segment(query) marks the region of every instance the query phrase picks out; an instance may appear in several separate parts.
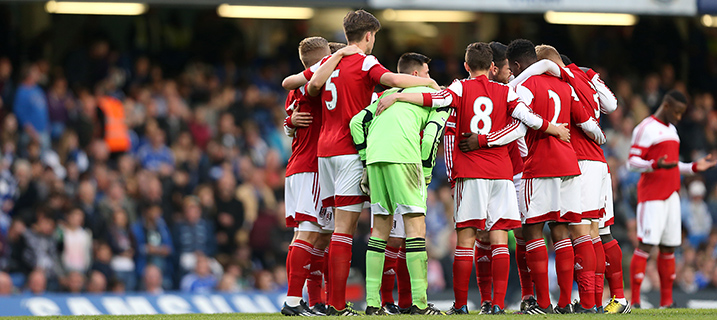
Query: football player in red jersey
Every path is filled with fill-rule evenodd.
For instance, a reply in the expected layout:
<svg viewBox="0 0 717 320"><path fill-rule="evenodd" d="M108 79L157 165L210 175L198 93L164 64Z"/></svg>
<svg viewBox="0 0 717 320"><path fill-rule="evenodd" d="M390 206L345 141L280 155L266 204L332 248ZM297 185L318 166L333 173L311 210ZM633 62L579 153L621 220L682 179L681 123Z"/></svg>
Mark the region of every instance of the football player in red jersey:
<svg viewBox="0 0 717 320"><path fill-rule="evenodd" d="M493 299L492 313L503 313L510 259L507 244L508 231L520 226L517 203L514 193L512 165L503 160L509 156L506 144L522 135L509 135L519 125L511 126L514 117L528 123L532 129L563 135L565 127L559 127L532 113L520 100L515 92L506 85L488 80L487 75L492 65L492 50L487 43L473 43L467 47L465 67L472 78L454 81L449 87L438 93L398 93L379 101L378 113L398 100L426 106L441 107L449 106L456 109L456 132L479 133L485 142L480 145L494 147L468 152L456 152L453 156L453 174L456 178L455 217L458 240L454 265L454 290L457 300L449 313L466 313L467 286L473 262L473 246L477 235L476 230L489 230L492 253Z"/></svg>
<svg viewBox="0 0 717 320"><path fill-rule="evenodd" d="M545 222L550 222L551 231L556 253L556 266L561 294L556 312L572 312L570 297L573 279L574 255L567 223L579 223L581 219L579 168L574 150L571 145L531 130L526 136L526 142L528 149L521 188L520 207L523 218L523 234L526 239L526 260L536 292L537 304L528 308L525 312L529 314L541 314L554 312L550 303L547 273L547 252L542 235L542 230ZM516 87L516 93L538 114L549 119L554 123L571 123L578 126L592 139L604 143L604 136L597 123L584 109L572 86L550 75L538 75L519 81ZM512 41L506 53L512 71L518 77L524 70L537 61L534 45L528 40L521 39ZM584 312L597 312L592 309L588 309ZM589 234L589 225L585 234Z"/></svg>
<svg viewBox="0 0 717 320"><path fill-rule="evenodd" d="M289 86L298 78L311 79L307 85L307 90L310 94L321 93L323 103L322 112L322 125L318 143L319 169L319 182L322 194L321 198L324 207L334 207L335 230L330 244L329 263L328 315L352 315L356 313L352 308L346 308L345 293L346 282L350 266L353 235L363 203L367 200L359 185L363 171L363 166L360 161L352 140L348 126L350 119L369 104L375 86L379 84L392 87L430 86L438 89L437 84L431 79L402 74L394 74L381 65L371 53L380 24L374 16L363 10L349 12L344 19L344 31L349 44L357 47L364 53L341 59L335 67L327 62L332 58L327 58L305 71L302 75L285 78L283 85Z"/></svg>
<svg viewBox="0 0 717 320"><path fill-rule="evenodd" d="M674 307L672 289L675 277L675 248L680 246L682 238L679 192L681 174L691 174L704 171L714 166L717 162L710 155L692 163L679 162L679 148L680 140L675 126L681 119L687 107L687 99L681 92L674 90L666 94L660 106L653 115L645 119L633 130L630 154L627 165L630 170L640 172L641 176L637 186L638 205L637 210L637 234L640 245L634 251L630 267L630 273L633 308L640 308L640 288L643 278L649 253L654 246L659 246L659 254L657 264L660 281L660 307Z"/></svg>
<svg viewBox="0 0 717 320"><path fill-rule="evenodd" d="M324 239L334 230L330 214L322 213L319 198L317 145L321 122L321 100L308 94L304 85L288 93L286 104L285 132L292 138L292 154L287 164L285 194L286 226L295 228L295 234L287 257L288 289L286 300L281 313L289 316L309 316L325 313L321 300L321 290L324 248L328 242ZM301 41L299 48L299 55L303 65L308 68L330 53L328 42L322 37L310 37ZM309 301L308 305L301 299L304 284L308 277ZM358 52L356 47L343 50L338 56L343 56L344 52ZM314 310L310 310L308 306L314 306Z"/></svg>
<svg viewBox="0 0 717 320"><path fill-rule="evenodd" d="M485 314L491 312L492 275L490 241L487 231L479 231L474 250L474 257L477 280L481 296L482 303L480 313ZM512 77L505 54L507 46L499 42L494 41L489 44L493 54L493 64L488 74L489 79L497 82L507 84ZM525 265L525 244L519 227L513 231L516 238L516 259L518 266L523 300L527 301L533 297L533 286ZM452 164L455 136L455 122L456 116L454 111L448 119L446 132L444 136L444 148L446 167L452 189L456 180L452 176ZM519 149L519 142L524 146L522 138L508 144L508 151L513 169L513 180L517 196L523 169L523 162ZM462 147L469 151L475 150L479 147L477 134L471 133L471 135L461 141ZM527 303L521 303L522 306Z"/></svg>

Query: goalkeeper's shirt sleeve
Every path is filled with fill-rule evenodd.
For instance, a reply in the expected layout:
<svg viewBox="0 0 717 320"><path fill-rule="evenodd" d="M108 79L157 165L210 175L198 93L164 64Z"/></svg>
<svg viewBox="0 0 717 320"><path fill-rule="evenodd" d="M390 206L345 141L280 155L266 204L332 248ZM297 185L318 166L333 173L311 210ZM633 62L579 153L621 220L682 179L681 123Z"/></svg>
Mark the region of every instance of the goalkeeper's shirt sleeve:
<svg viewBox="0 0 717 320"><path fill-rule="evenodd" d="M447 119L450 114L451 109L446 107L433 109L430 113L423 131L423 134L421 142L421 155L424 178L427 178L431 176L434 165L437 152L446 124Z"/></svg>
<svg viewBox="0 0 717 320"><path fill-rule="evenodd" d="M367 146L366 141L370 124L373 118L378 104L374 103L361 111L352 118L349 124L350 130L354 144L360 157L361 161L365 164L366 158L366 148Z"/></svg>

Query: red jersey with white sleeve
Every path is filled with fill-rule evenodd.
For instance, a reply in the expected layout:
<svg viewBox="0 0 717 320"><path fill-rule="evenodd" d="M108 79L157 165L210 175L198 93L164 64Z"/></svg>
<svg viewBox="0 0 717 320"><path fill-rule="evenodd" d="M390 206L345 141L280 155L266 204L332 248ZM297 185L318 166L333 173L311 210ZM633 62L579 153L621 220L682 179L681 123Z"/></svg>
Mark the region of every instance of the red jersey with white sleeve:
<svg viewBox="0 0 717 320"><path fill-rule="evenodd" d="M455 149L456 123L457 119L455 109L451 111L451 113L447 120L444 135L444 155L447 174L452 189L455 185L455 178L453 167L453 161Z"/></svg>
<svg viewBox="0 0 717 320"><path fill-rule="evenodd" d="M598 94L595 88L585 72L573 63L564 68L562 73L563 79L573 87L583 107L588 114L595 117L596 121L600 117L599 98ZM588 160L606 163L602 148L593 140L577 125L571 125L570 129L572 145L578 160Z"/></svg>
<svg viewBox="0 0 717 320"><path fill-rule="evenodd" d="M423 106L449 106L455 108L456 116L456 138L452 147L457 148L462 133L471 132L486 136L494 136L504 134L505 128L514 123L512 115L515 110L522 107L530 113L513 89L506 85L491 81L484 74L475 78L454 81L449 87L439 92L424 94ZM512 164L504 161L509 158L507 145L509 141L502 145L466 152L454 152L452 176L456 178L502 179L512 180L513 174ZM547 122L534 114L529 114L534 127L543 128L547 127Z"/></svg>
<svg viewBox="0 0 717 320"><path fill-rule="evenodd" d="M317 153L319 157L327 157L357 153L349 128L349 123L352 117L369 105L376 85L380 84L380 79L382 75L390 71L380 64L374 56L359 53L342 58L325 84L321 95L323 120L318 145ZM309 79L322 63L330 57L326 57L319 63L304 71L304 76Z"/></svg>
<svg viewBox="0 0 717 320"><path fill-rule="evenodd" d="M628 168L633 171L637 171L642 173L637 186L637 197L639 203L656 200L665 200L680 189L680 173L689 174L694 173L694 164L680 162L678 166L671 169L657 168L657 160L666 155L665 162L674 162L679 161L679 148L680 140L676 128L671 124L663 123L654 116L650 116L637 125L632 134L632 144L628 161Z"/></svg>
<svg viewBox="0 0 717 320"><path fill-rule="evenodd" d="M297 173L308 172L318 172L317 145L321 128L322 118L320 97L312 97L306 92L306 85L289 92L285 105L288 116L285 122L285 126L293 129L292 152L286 168L286 177L290 176ZM309 112L313 118L312 123L307 127L294 127L291 123L291 115L295 112Z"/></svg>
<svg viewBox="0 0 717 320"><path fill-rule="evenodd" d="M548 75L536 75L528 78L516 86L516 92L527 105L536 113L554 124L567 123L584 123L590 119L571 86L558 78ZM571 144L539 131L529 130L525 137L528 148L528 155L525 157L523 179L553 177L573 176L581 174L577 161L577 157Z"/></svg>

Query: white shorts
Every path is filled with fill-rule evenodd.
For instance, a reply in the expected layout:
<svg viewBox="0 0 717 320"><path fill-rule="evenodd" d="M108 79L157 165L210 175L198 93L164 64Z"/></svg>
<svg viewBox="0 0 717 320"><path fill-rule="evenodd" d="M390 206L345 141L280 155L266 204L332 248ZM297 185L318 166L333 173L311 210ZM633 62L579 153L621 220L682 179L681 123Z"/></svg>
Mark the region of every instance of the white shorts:
<svg viewBox="0 0 717 320"><path fill-rule="evenodd" d="M461 178L456 180L456 195L454 198L454 213L455 229L470 227L485 231L496 230L511 230L520 227L520 217L518 209L517 200L513 195L515 190L512 181L508 180L478 179L465 179Z"/></svg>
<svg viewBox="0 0 717 320"><path fill-rule="evenodd" d="M389 236L394 238L398 238L405 239L406 237L405 227L404 224L403 215L398 214L394 214L393 217L393 224ZM375 215L371 214L371 228L373 228L374 222L374 216Z"/></svg>
<svg viewBox="0 0 717 320"><path fill-rule="evenodd" d="M521 182L521 188L520 195L518 200L523 224L531 224L543 222L580 222L581 218L580 191L580 176L567 176L569 177L537 178L523 179Z"/></svg>
<svg viewBox="0 0 717 320"><path fill-rule="evenodd" d="M678 193L674 192L670 197L665 200L657 200L638 203L637 208L637 237L642 243L650 245L680 246L682 238L680 201Z"/></svg>
<svg viewBox="0 0 717 320"><path fill-rule="evenodd" d="M603 228L608 227L614 224L614 209L612 183L611 175L608 174L609 183L609 187L606 192L606 199L605 212L603 216L599 220L599 228ZM609 235L609 228L608 233Z"/></svg>
<svg viewBox="0 0 717 320"><path fill-rule="evenodd" d="M320 225L322 226L321 233L333 233L335 226L333 211L333 208L329 207L327 208L322 208L320 211L318 220Z"/></svg>
<svg viewBox="0 0 717 320"><path fill-rule="evenodd" d="M612 188L607 164L599 161L581 160L578 163L582 173L580 177L581 183L581 207L583 219L599 219L604 215L607 198L607 192Z"/></svg>
<svg viewBox="0 0 717 320"><path fill-rule="evenodd" d="M286 178L285 187L285 205L286 227L298 227L300 221L306 221L318 224L319 212L321 208L319 198L320 194L318 176L316 172L304 172L294 174Z"/></svg>
<svg viewBox="0 0 717 320"><path fill-rule="evenodd" d="M513 176L513 182L515 187L516 195L516 199L518 199L520 194L520 187L523 173L522 172Z"/></svg>
<svg viewBox="0 0 717 320"><path fill-rule="evenodd" d="M321 189L321 198L323 207L335 207L342 210L354 212L360 212L364 202L370 199L361 191L359 186L363 171L363 167L358 154L352 154L329 157L318 157L319 180Z"/></svg>

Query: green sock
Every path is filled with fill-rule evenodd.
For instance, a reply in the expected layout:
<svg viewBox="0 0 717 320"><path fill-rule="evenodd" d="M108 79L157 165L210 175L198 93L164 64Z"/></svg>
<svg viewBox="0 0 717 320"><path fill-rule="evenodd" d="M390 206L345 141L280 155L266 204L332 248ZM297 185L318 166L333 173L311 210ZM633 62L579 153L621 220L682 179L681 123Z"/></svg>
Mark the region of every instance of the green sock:
<svg viewBox="0 0 717 320"><path fill-rule="evenodd" d="M411 282L411 288L413 304L417 306L420 309L425 309L427 306L427 261L426 244L424 238L411 238L406 240L406 260Z"/></svg>
<svg viewBox="0 0 717 320"><path fill-rule="evenodd" d="M371 237L368 242L368 247L366 253L366 298L367 306L374 307L381 307L380 289L382 280L385 257L385 249L387 245L387 241L375 237Z"/></svg>

